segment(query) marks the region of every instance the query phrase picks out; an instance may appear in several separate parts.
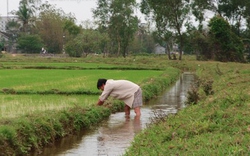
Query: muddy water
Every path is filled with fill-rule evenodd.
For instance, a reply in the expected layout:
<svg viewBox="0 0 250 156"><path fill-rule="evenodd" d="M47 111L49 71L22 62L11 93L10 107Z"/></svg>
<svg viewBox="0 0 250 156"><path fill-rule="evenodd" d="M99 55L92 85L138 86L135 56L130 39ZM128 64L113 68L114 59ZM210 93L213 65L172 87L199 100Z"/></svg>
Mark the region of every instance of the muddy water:
<svg viewBox="0 0 250 156"><path fill-rule="evenodd" d="M131 110L131 114L129 118L124 116L124 112L116 113L111 115L108 120L103 122L96 128L88 131L80 132L79 134L65 138L61 140L55 144L45 149L39 156L84 156L82 155L91 156L116 156L124 154L126 149L128 148L133 140L134 136L142 130L155 118L157 114L161 114L176 113L180 109L186 106L184 103L186 98L187 92L194 79L194 75L189 73L184 73L176 83L169 89L156 99L152 100L143 106L141 110L142 114L140 118L136 118L134 114L133 110Z"/></svg>

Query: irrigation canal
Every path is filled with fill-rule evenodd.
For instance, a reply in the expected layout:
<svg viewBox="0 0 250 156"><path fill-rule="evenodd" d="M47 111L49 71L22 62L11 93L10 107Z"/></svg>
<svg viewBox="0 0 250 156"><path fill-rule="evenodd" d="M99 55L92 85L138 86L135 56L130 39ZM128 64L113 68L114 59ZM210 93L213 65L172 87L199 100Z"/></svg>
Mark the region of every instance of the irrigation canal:
<svg viewBox="0 0 250 156"><path fill-rule="evenodd" d="M102 122L99 126L94 129L87 131L80 132L76 135L64 138L59 141L55 144L45 148L41 154L32 156L81 156L85 155L90 156L118 156L124 154L126 149L128 148L133 140L134 136L138 133L143 129L147 127L157 115L163 114L176 113L180 109L185 108L185 102L188 90L192 84L195 78L193 74L187 72L182 74L179 80L171 87L158 97L150 101L144 105L141 109L141 115L140 119L136 118L132 109L131 114L129 118L125 117L124 112L121 112L113 114L106 120Z"/></svg>

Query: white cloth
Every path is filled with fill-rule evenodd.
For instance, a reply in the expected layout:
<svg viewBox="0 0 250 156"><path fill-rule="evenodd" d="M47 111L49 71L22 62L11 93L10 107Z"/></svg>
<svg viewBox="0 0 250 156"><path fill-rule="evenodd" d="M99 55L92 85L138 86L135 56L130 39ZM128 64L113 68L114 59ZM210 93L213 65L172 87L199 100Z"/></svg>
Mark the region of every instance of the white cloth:
<svg viewBox="0 0 250 156"><path fill-rule="evenodd" d="M140 87L136 84L130 81L126 80L114 80L111 79L107 80L102 93L100 97L98 98L102 101L104 101L110 96L123 101L124 103L130 107L132 107L132 106L134 99L134 94Z"/></svg>

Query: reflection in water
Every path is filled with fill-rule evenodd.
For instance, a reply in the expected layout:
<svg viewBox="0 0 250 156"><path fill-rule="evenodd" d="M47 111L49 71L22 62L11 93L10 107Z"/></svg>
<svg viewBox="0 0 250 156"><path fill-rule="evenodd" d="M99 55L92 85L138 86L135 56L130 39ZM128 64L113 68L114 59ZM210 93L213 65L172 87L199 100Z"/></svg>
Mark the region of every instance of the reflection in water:
<svg viewBox="0 0 250 156"><path fill-rule="evenodd" d="M98 144L98 155L123 155L121 154L125 152L124 151L130 144L133 139L135 134L141 131L141 127L140 120L141 119L136 116L132 119L129 117L124 117L125 119L126 120L122 121L118 119L110 122L117 122L115 123L109 123L105 126L99 129ZM113 119L115 119L114 116Z"/></svg>
<svg viewBox="0 0 250 156"><path fill-rule="evenodd" d="M83 155L92 156L115 156L124 154L126 149L129 147L135 135L147 126L150 122L154 116L154 111L164 111L165 114L172 113L176 113L180 109L186 107L184 103L186 98L186 94L190 86L194 79L194 74L184 73L180 78L173 87L168 90L156 99L149 102L144 105L141 109L142 114L140 118L133 116L134 113L131 113L130 117L125 117L124 112L116 113L111 115L108 120L103 122L100 127L97 127L97 129L87 132L82 133L69 138L62 139L58 144L44 150L42 154L48 156L48 155L69 156Z"/></svg>
<svg viewBox="0 0 250 156"><path fill-rule="evenodd" d="M194 80L194 75L189 73L184 73L186 74L183 74L173 87L168 90L160 96L154 100L151 100L149 104L151 105L153 109L158 110L164 111L167 113L175 113L179 110L177 109L181 109L185 107L185 101L187 92Z"/></svg>
<svg viewBox="0 0 250 156"><path fill-rule="evenodd" d="M112 114L108 120L102 123L100 127L96 129L94 133L89 135L86 137L82 138L82 141L75 144L75 147L68 150L60 153L59 155L65 155L69 156L78 155L83 155L85 154L89 156L99 156L106 155L104 156L110 155L108 156L117 155L122 155L130 144L136 134L141 131L142 127L142 120L136 116L125 117L123 112L119 112L121 113Z"/></svg>

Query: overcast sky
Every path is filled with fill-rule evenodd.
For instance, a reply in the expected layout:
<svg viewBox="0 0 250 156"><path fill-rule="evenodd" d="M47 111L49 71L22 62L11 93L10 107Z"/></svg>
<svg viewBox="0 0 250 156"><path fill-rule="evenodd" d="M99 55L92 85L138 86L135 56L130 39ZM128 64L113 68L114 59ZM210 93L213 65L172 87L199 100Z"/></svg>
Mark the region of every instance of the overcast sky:
<svg viewBox="0 0 250 156"><path fill-rule="evenodd" d="M89 20L93 19L92 17L92 13L91 9L94 8L96 8L96 4L97 0L47 0L49 4L55 4L56 6L56 8L61 8L66 13L74 13L76 18L77 18L78 22L89 19ZM19 2L19 0L0 0L0 12L1 16L6 16L7 14L7 1L8 3L8 8L9 12L13 10L18 10ZM45 0L42 1L45 2Z"/></svg>
<svg viewBox="0 0 250 156"><path fill-rule="evenodd" d="M89 20L93 20L92 16L93 16L92 12L91 10L96 8L97 4L97 0L47 0L49 4L55 4L56 6L56 8L61 8L66 13L74 13L75 16L78 21L76 22L80 23L82 21ZM18 10L18 8L20 0L0 0L0 15L3 16L7 16L7 1L8 3L8 8L9 12L13 10ZM45 0L42 1L45 2ZM141 0L136 0L139 1ZM141 20L143 20L142 18Z"/></svg>

